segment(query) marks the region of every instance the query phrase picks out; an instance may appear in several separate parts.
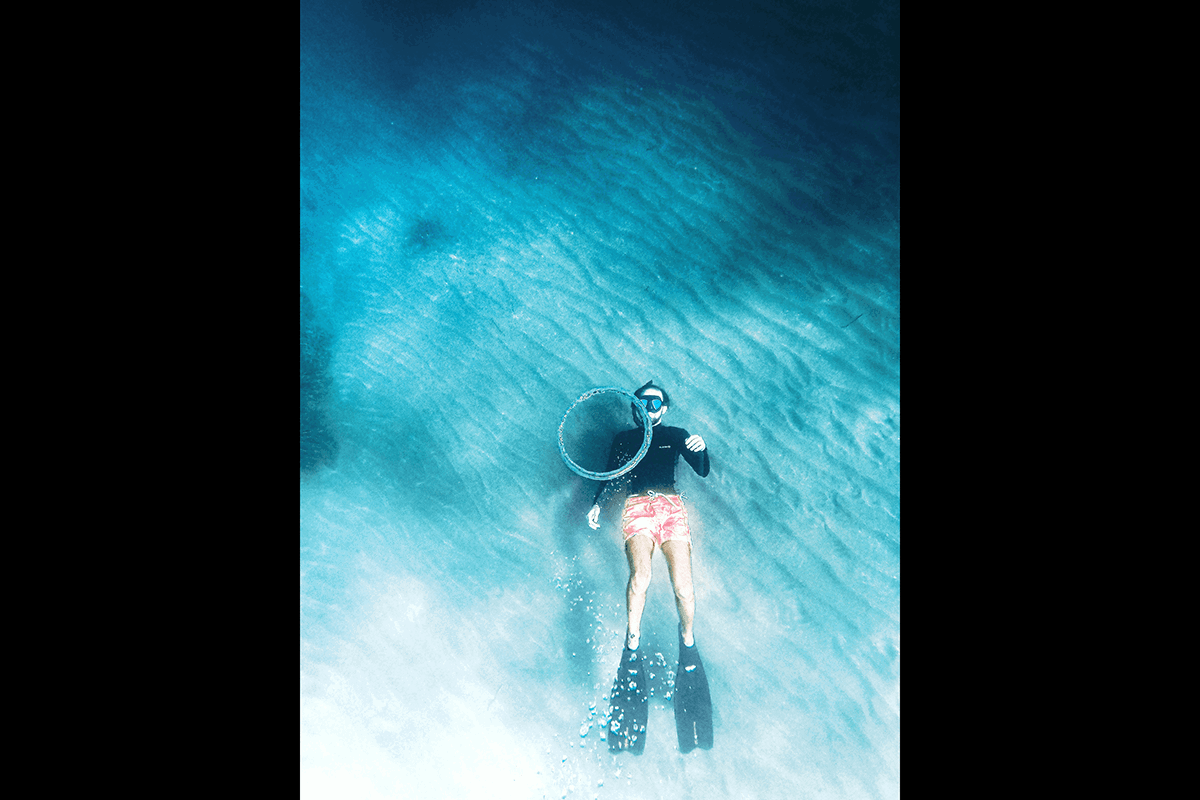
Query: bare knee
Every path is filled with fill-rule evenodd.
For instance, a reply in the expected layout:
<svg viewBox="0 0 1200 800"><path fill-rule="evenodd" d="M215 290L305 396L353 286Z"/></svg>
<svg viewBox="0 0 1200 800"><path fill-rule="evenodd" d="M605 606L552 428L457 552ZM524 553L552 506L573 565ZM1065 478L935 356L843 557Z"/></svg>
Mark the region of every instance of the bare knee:
<svg viewBox="0 0 1200 800"><path fill-rule="evenodd" d="M651 570L648 565L647 567L633 570L630 575L628 587L633 594L640 596L646 594L651 580Z"/></svg>
<svg viewBox="0 0 1200 800"><path fill-rule="evenodd" d="M676 583L674 587L674 592L678 602L686 604L694 603L695 596L692 583L689 581L685 583Z"/></svg>

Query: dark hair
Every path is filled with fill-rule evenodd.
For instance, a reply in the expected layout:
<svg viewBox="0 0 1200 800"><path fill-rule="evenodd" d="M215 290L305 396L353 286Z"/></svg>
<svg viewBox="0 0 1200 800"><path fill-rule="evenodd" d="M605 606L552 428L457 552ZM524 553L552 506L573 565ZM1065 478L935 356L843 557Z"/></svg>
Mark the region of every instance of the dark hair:
<svg viewBox="0 0 1200 800"><path fill-rule="evenodd" d="M649 381L634 392L635 396L641 398L644 391L652 388L658 390L663 396L663 401L664 407L669 407L671 404L669 396L666 390L654 383L654 381Z"/></svg>

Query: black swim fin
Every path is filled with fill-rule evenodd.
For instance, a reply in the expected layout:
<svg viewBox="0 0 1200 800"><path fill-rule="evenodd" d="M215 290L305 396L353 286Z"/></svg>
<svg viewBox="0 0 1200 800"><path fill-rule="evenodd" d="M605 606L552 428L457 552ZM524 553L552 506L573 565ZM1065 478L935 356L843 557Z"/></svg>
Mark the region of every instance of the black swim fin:
<svg viewBox="0 0 1200 800"><path fill-rule="evenodd" d="M611 752L627 751L639 756L644 750L648 711L648 689L643 660L639 651L625 648L613 687L610 701L608 743Z"/></svg>
<svg viewBox="0 0 1200 800"><path fill-rule="evenodd" d="M713 748L713 732L711 699L706 674L696 646L685 647L681 634L679 643L680 653L674 688L674 708L680 752L686 753L696 748L709 749Z"/></svg>

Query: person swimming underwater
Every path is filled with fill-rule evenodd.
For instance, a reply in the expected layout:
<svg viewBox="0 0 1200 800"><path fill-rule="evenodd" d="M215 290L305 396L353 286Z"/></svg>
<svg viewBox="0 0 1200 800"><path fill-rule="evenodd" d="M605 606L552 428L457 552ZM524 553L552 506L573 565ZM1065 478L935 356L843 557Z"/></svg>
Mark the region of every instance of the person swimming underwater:
<svg viewBox="0 0 1200 800"><path fill-rule="evenodd" d="M683 502L675 487L675 467L681 455L700 477L706 477L710 470L709 452L703 438L684 429L661 424L671 406L667 391L650 381L633 393L643 405L653 424L651 445L646 454L633 470L620 478L604 482L598 489L587 519L591 528L598 529L601 510L613 494L626 487L628 492L621 519L629 571L627 590L628 627L625 647L636 652L640 637L640 625L651 577L651 560L655 549L659 547L666 559L680 621L680 631L685 647L694 646L695 599L691 563L691 535ZM635 429L619 433L612 439L607 470L613 471L638 451L644 436L642 422L634 407Z"/></svg>

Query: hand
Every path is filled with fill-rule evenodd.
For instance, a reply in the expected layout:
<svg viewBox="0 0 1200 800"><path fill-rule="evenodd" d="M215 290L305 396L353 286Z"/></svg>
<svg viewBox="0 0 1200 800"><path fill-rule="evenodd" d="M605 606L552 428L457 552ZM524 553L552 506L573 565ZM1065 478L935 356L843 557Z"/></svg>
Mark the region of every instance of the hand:
<svg viewBox="0 0 1200 800"><path fill-rule="evenodd" d="M685 442L685 446L690 450L694 452L699 452L706 449L706 445L702 438L698 435L691 435Z"/></svg>
<svg viewBox="0 0 1200 800"><path fill-rule="evenodd" d="M597 529L600 527L598 519L601 510L599 505L594 505L587 515L588 524L593 529Z"/></svg>

